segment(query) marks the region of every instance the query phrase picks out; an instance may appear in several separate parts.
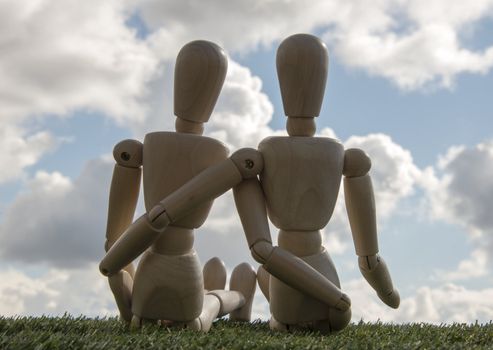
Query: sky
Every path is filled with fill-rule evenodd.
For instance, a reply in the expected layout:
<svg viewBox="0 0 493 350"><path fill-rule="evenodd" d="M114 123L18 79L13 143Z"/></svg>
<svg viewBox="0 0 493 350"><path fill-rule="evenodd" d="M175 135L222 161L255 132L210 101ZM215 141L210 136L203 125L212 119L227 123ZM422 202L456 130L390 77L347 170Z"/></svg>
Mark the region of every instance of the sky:
<svg viewBox="0 0 493 350"><path fill-rule="evenodd" d="M202 39L216 42L226 50L230 62L224 88L204 133L225 143L233 151L243 147L256 147L265 136L284 134L285 121L275 69L275 52L282 39L298 32L318 35L329 48L329 77L321 113L316 121L318 136L338 137L347 148L360 147L370 155L378 218L380 253L385 259L401 297L401 307L395 311L381 303L359 272L341 192L331 222L323 231L324 242L334 261L345 293L352 298L353 322L364 321L454 323L488 322L493 319L493 181L493 35L493 0L380 0L369 3L361 0L265 1L161 1L36 0L32 1L0 0L0 214L0 315L63 315L110 316L118 313L107 283L96 267L103 256L109 187L113 168L112 147L126 138L141 140L148 131L173 130L172 92L174 60L180 48L190 40ZM250 254L229 192L217 199L205 225L196 231L196 248L202 263L217 255L225 261L228 271L244 260L257 267ZM258 292L254 301L253 317L268 320L268 304ZM145 212L141 197L135 216Z"/></svg>

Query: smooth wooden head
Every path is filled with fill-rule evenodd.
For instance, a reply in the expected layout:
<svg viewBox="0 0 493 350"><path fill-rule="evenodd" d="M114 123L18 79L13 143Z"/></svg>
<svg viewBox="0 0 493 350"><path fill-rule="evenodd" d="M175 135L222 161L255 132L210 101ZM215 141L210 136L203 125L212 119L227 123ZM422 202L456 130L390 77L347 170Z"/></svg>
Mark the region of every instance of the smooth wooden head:
<svg viewBox="0 0 493 350"><path fill-rule="evenodd" d="M174 112L177 117L191 122L200 123L207 122L211 114L223 85L227 70L227 58L225 52L217 45L211 42L199 40L188 43L181 49L177 57L175 68L174 93Z"/></svg>
<svg viewBox="0 0 493 350"><path fill-rule="evenodd" d="M318 38L312 35L306 34L296 34L285 39L280 45L277 51L276 65L285 114L287 117L315 117L319 115L324 94L326 84L328 69L328 53L326 45Z"/></svg>

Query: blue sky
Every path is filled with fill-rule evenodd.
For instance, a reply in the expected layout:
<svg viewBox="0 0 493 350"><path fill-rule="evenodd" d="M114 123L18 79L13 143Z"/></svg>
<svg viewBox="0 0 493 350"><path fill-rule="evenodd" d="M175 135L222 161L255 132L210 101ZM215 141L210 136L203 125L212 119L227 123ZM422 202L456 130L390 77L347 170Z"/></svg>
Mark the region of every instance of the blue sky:
<svg viewBox="0 0 493 350"><path fill-rule="evenodd" d="M328 44L330 59L328 85L317 128L324 135L335 135L349 147L362 147L372 158L380 233L380 247L402 296L402 307L394 312L380 303L358 272L342 200L323 236L334 259L344 287L353 300L353 320L423 321L434 322L485 322L493 318L493 276L492 271L493 227L486 209L493 204L493 156L491 94L493 90L493 1L479 0L469 3L438 1L428 7L425 1L382 1L370 8L361 1L313 1L310 6L279 1L246 5L238 0L225 9L219 1L204 5L196 2L138 1L133 4L58 2L53 0L23 8L13 0L0 4L0 17L6 24L0 36L0 69L6 73L0 84L0 146L4 151L0 161L0 269L0 314L84 313L92 316L115 314L115 306L103 277L99 275L96 266L102 255L113 145L124 138L141 138L147 131L172 130L172 66L179 48L192 39L206 39L219 43L230 56L228 77L206 133L225 142L232 149L255 147L264 136L282 131L285 123L275 69L275 51L282 38L301 31L316 34ZM206 225L197 234L196 247L203 262L216 254L224 259L229 270L244 259L252 264L229 194L217 201ZM253 312L264 319L268 317L265 301L258 294ZM140 202L137 214L144 210Z"/></svg>

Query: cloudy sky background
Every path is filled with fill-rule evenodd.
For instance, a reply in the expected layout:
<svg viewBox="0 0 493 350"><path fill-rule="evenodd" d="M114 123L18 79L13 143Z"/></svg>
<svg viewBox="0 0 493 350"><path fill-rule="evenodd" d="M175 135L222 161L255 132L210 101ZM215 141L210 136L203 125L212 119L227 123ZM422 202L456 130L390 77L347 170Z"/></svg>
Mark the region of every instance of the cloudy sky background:
<svg viewBox="0 0 493 350"><path fill-rule="evenodd" d="M105 279L98 274L97 265L103 253L109 183L114 162L111 156L113 145L124 138L142 139L146 132L173 129L172 98L173 63L180 47L195 38L216 41L228 52L230 63L224 89L205 132L229 145L232 151L245 146L255 147L264 136L283 133L285 121L275 71L275 51L282 38L301 31L316 34L327 43L330 57L329 80L321 115L317 120L319 134L338 137L346 146L363 148L373 159L372 175L376 192L381 253L387 261L402 298L400 310L391 310L380 302L358 272L342 196L323 237L338 269L343 288L353 301L353 320L408 322L422 321L440 323L486 321L493 319L493 144L492 123L493 59L493 1L425 0L378 0L369 5L363 0L285 1L158 1L38 0L30 1L0 0L0 222L0 315L82 314L90 316L116 315L116 309ZM258 266L251 258L229 193L217 200L207 224L196 233L196 247L202 262L217 255L224 259L229 270L244 260ZM267 318L267 303L258 294L254 309L255 317ZM137 214L144 212L141 200Z"/></svg>

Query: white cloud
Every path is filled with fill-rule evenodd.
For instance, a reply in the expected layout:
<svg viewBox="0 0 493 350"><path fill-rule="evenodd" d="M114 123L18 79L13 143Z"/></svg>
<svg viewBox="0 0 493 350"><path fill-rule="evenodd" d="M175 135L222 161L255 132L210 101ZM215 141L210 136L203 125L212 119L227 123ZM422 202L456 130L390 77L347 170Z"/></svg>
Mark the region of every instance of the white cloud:
<svg viewBox="0 0 493 350"><path fill-rule="evenodd" d="M424 1L399 1L381 0L369 6L360 0L344 1L312 1L308 7L303 3L280 0L251 2L246 5L240 1L229 2L227 6L218 1L203 3L195 1L180 2L147 0L136 2L102 2L93 0L82 3L72 0L59 3L52 0L31 2L22 7L12 0L0 3L0 18L4 28L0 36L0 69L4 73L0 82L1 122L18 124L24 118L69 115L78 110L102 112L122 125L128 125L140 137L153 126L172 127L171 99L169 79L173 61L180 47L189 40L203 38L219 42L230 52L251 52L261 46L268 46L295 32L322 32L332 50L344 63L390 79L404 89L414 89L435 82L442 86L450 86L455 76L463 72L487 73L493 64L493 48L477 51L467 50L462 43L463 32L471 33L480 22L492 14L492 1L477 1L473 5L436 0L431 7ZM240 77L251 73L233 63L218 109L216 124L233 123L243 111L247 117L242 125L251 127L254 118L271 118L271 106L260 90L260 82L254 77ZM222 106L232 103L236 90L246 86L234 82L239 79L247 86L249 94L240 94L248 101L256 97L264 102L254 104L257 110L245 103L232 114L221 113ZM127 23L132 16L140 16L148 27L149 36L141 39ZM216 128L214 135L233 144L244 145L253 133L227 135ZM19 176L21 172L15 170L8 178ZM164 88L168 89L164 101L162 95ZM32 130L26 129L26 135L33 134Z"/></svg>
<svg viewBox="0 0 493 350"><path fill-rule="evenodd" d="M438 169L439 173L433 182L430 181L427 185L434 217L451 222L462 224L468 228L473 236L488 237L493 234L493 218L490 214L490 209L493 204L493 180L493 142L478 143L474 148L458 147L451 147L445 156L440 159Z"/></svg>
<svg viewBox="0 0 493 350"><path fill-rule="evenodd" d="M437 278L442 280L449 281L467 280L473 278L478 278L487 276L489 271L487 261L488 263L488 259L487 254L484 249L475 249L471 254L469 258L461 261L458 265L456 271L437 271Z"/></svg>
<svg viewBox="0 0 493 350"><path fill-rule="evenodd" d="M488 141L469 148L463 146L459 147L450 147L445 156L440 158L436 169L427 169L426 181L422 184L426 191L427 203L432 218L461 226L466 229L470 240L475 248L470 257L460 263L456 270L445 274L445 279L454 280L482 277L487 273L493 259L493 220L490 209L493 205L493 142Z"/></svg>
<svg viewBox="0 0 493 350"><path fill-rule="evenodd" d="M421 173L414 163L410 152L392 140L390 136L383 134L370 134L365 136L352 136L344 143L346 148L359 148L365 151L371 159L372 163L372 167L370 171L374 185L378 214L384 216L388 216L395 208L400 199L412 194L416 183L420 179Z"/></svg>
<svg viewBox="0 0 493 350"><path fill-rule="evenodd" d="M218 139L224 142L234 149L245 147L256 147L259 142L267 136L272 135L273 131L268 125L272 118L273 112L273 107L267 95L261 91L262 87L262 82L260 78L252 75L250 69L230 60L227 77L216 107L207 126L207 131L210 136Z"/></svg>
<svg viewBox="0 0 493 350"><path fill-rule="evenodd" d="M14 316L40 316L45 315L60 316L67 312L73 315L82 315L90 317L116 315L116 308L109 288L106 279L98 273L97 265L92 264L84 268L72 269L51 269L38 276L33 277L12 268L5 271L0 272L0 314L5 317Z"/></svg>
<svg viewBox="0 0 493 350"><path fill-rule="evenodd" d="M74 268L100 259L104 251L105 229L108 193L112 164L102 160L94 160L87 163L78 179L73 181L56 172L52 173L38 172L33 179L28 181L26 190L18 195L4 213L3 220L0 224L0 247L1 257L6 260L30 263L43 263L53 266L64 268Z"/></svg>
<svg viewBox="0 0 493 350"><path fill-rule="evenodd" d="M259 46L267 46L297 32L321 32L336 56L345 64L388 79L402 89L413 90L430 86L452 88L456 76L463 73L486 74L493 66L493 43L483 49L468 49L466 39L474 34L474 29L493 16L493 0L481 0L473 3L452 2L445 0L434 1L432 5L423 0L386 0L374 1L371 5L361 0L344 1L340 0L325 0L311 1L309 6L301 2L277 0L267 2L258 0L246 4L240 1L230 1L227 6L214 2L183 1L178 4L170 1L142 0L137 7L150 31L149 43L157 54L168 59L172 58L169 51L175 51L187 41L197 38L208 38L224 45L227 50L244 52L253 50Z"/></svg>
<svg viewBox="0 0 493 350"><path fill-rule="evenodd" d="M22 176L24 169L36 163L44 153L54 149L57 143L52 134L46 131L33 132L31 133L23 128L18 126L0 123L0 154L0 164L3 164L0 168L0 184L13 180Z"/></svg>
<svg viewBox="0 0 493 350"><path fill-rule="evenodd" d="M38 116L48 114L65 115L77 109L93 110L101 111L119 121L123 118L143 118L143 108L139 101L146 91L146 84L155 72L157 60L147 46L136 38L135 32L125 25L127 15L123 6L118 2L103 2L92 0L83 2L72 0L60 2L51 0L43 1L35 1L21 5L16 0L7 0L0 3L0 19L3 28L0 34L0 70L2 74L0 85L0 99L2 106L0 113L2 119L16 120L30 116Z"/></svg>
<svg viewBox="0 0 493 350"><path fill-rule="evenodd" d="M53 149L55 136L46 130L39 130L34 127L41 119L57 116L71 116L77 110L88 112L101 112L122 125L127 121L138 121L145 118L146 106L141 102L148 92L148 82L155 76L158 60L147 45L136 37L135 31L124 24L129 15L121 2L103 2L92 0L82 2L71 0L60 2L52 0L34 1L22 5L14 0L0 1L0 20L2 27L0 34L0 69L2 76L0 83L0 147L2 151L0 163L4 165L0 171L0 183L21 177L25 168L36 163L47 151Z"/></svg>
<svg viewBox="0 0 493 350"><path fill-rule="evenodd" d="M329 43L333 43L335 53L347 65L365 70L371 74L387 78L403 89L412 90L430 86L451 88L457 75L463 73L486 74L493 66L493 45L482 50L467 49L461 37L464 32L479 25L493 15L493 0L478 1L473 5L463 2L453 2L442 0L430 2L421 0L403 1L395 1L385 0L372 3L371 9L364 7L362 1L349 1L342 5L335 29L326 32L325 37Z"/></svg>
<svg viewBox="0 0 493 350"><path fill-rule="evenodd" d="M297 32L310 32L318 26L326 24L336 17L336 6L339 1L311 1L309 6L302 2L292 1L288 2L281 0L263 1L259 0L247 2L236 0L230 1L226 4L220 0L205 2L190 0L178 2L151 0L141 0L137 6L142 18L148 26L151 34L149 39L157 51L170 59L169 52L177 49L188 41L199 38L215 41L223 45L229 50L238 51L250 51L255 49L260 45L268 46L274 41Z"/></svg>
<svg viewBox="0 0 493 350"><path fill-rule="evenodd" d="M381 302L373 291L363 279L356 279L343 284L343 288L352 299L353 322L358 322L361 318L365 321L375 321L404 323L417 322L426 322L438 324L445 323L472 323L476 321L486 323L493 319L493 288L481 289L471 289L450 283L441 285L436 287L422 286L413 291L411 296L402 298L400 307L396 310L390 309Z"/></svg>
<svg viewBox="0 0 493 350"><path fill-rule="evenodd" d="M410 152L393 141L387 134L370 134L363 136L353 136L344 142L344 148L359 148L365 151L371 159L372 165L370 172L374 189L377 221L380 224L395 213L401 200L413 194L416 186L421 178L421 172L414 163ZM352 246L351 233L345 205L344 193L342 184L332 218L323 232L331 254L342 254L347 250L348 246ZM321 131L322 136L335 137L334 131L327 128Z"/></svg>
<svg viewBox="0 0 493 350"><path fill-rule="evenodd" d="M99 274L96 263L81 268L73 269L51 269L35 277L10 268L0 273L0 314L6 316L27 315L31 316L52 315L62 315L67 312L73 315L98 316L114 316L118 313L105 278ZM475 290L452 284L446 284L436 287L424 286L417 288L414 295L403 298L399 309L395 310L389 308L382 303L368 284L362 278L343 283L343 288L352 298L352 322L358 322L361 318L365 321L402 322L429 322L433 323L474 322L487 322L493 318L493 289ZM269 313L265 298L257 290L253 307L253 318L269 319Z"/></svg>

